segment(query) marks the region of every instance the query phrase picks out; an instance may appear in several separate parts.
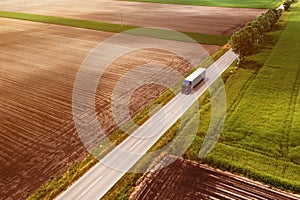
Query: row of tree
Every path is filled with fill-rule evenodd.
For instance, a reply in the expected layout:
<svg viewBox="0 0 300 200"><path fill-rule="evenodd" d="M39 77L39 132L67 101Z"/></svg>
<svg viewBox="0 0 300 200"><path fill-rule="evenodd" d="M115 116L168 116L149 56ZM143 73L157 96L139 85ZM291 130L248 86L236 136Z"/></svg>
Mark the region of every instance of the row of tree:
<svg viewBox="0 0 300 200"><path fill-rule="evenodd" d="M233 51L238 54L241 58L252 55L259 48L262 43L264 39L266 34L271 31L274 25L278 20L282 14L282 10L271 9L267 11L269 12L264 13L258 17L253 21L252 22L247 24L244 28L234 33L231 38L230 43Z"/></svg>
<svg viewBox="0 0 300 200"><path fill-rule="evenodd" d="M287 11L292 3L293 3L297 0L288 0L284 2L283 5L285 10Z"/></svg>

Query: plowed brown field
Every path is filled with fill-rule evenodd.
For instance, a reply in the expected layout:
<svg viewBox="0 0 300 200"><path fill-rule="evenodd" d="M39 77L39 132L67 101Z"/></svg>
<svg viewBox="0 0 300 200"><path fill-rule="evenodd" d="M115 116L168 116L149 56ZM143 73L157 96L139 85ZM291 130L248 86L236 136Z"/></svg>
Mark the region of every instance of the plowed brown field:
<svg viewBox="0 0 300 200"><path fill-rule="evenodd" d="M108 22L118 24L122 23L130 25L134 25L144 27L162 27L180 31L206 33L209 34L231 34L246 23L250 21L266 10L261 9L247 9L231 8L209 7L195 6L177 5L129 2L113 0L87 0L83 1L65 0L45 0L41 1L23 0L8 0L4 1L0 1L0 10L22 12L74 18Z"/></svg>
<svg viewBox="0 0 300 200"><path fill-rule="evenodd" d="M63 172L66 168L77 160L81 159L86 155L86 151L78 137L75 129L71 111L73 84L80 65L92 49L100 42L113 35L108 33L74 28L6 19L0 19L1 28L0 33L0 152L0 199L23 199L28 192L30 194L47 181L50 177ZM170 53L148 49L135 52L117 60L111 67L104 83L109 83L105 90L99 90L96 96L100 121L110 132L116 128L109 114L110 97L114 84L120 78L121 74L135 66L153 60L172 66L183 74L189 69L185 62ZM166 88L155 85L148 85L143 88L139 88L133 96L130 105L132 115L140 110L163 92ZM203 45L209 53L215 52L219 47Z"/></svg>
<svg viewBox="0 0 300 200"><path fill-rule="evenodd" d="M205 165L201 165L195 162L171 156L163 158L162 162L168 163L173 162L168 166L159 170L147 174L147 175L131 196L131 200L142 200L165 199L184 200L207 199L222 199L227 200L231 199L256 200L268 199L293 200L299 199L299 197L282 191L272 189L267 186L233 174L214 169Z"/></svg>

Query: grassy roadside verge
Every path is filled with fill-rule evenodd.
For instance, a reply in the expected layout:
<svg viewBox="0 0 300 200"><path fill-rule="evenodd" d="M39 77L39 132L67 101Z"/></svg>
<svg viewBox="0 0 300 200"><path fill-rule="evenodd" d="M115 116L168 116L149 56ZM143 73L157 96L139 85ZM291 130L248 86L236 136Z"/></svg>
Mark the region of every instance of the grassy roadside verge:
<svg viewBox="0 0 300 200"><path fill-rule="evenodd" d="M171 4L187 5L202 6L225 7L240 8L261 8L263 9L270 8L274 7L277 3L276 1L270 0L259 0L261 1L245 0L242 1L238 0L217 0L213 1L203 0L129 0L127 1L142 2L160 3ZM123 0L121 1L125 1L127 0Z"/></svg>
<svg viewBox="0 0 300 200"><path fill-rule="evenodd" d="M20 13L14 12L0 11L0 17L5 18L15 19L43 23L73 27L93 30L110 32L119 33L133 29L138 28L142 27L128 25L114 24L94 21L75 19L61 17L41 15L36 14ZM181 32L187 35L192 38L199 43L204 44L216 45L221 46L226 44L230 37L230 36L219 35L207 34L195 33L185 32ZM167 35L161 34L153 34L154 31L151 31L151 33L149 36L162 39L178 40L181 41L181 38L171 38ZM148 36L144 33L143 33L142 36Z"/></svg>
<svg viewBox="0 0 300 200"><path fill-rule="evenodd" d="M69 186L78 179L93 166L99 161L91 155L88 155L83 161L77 162L72 166L68 169L66 173L54 177L48 182L40 188L33 194L28 197L27 200L54 199L59 193L65 190ZM132 120L137 124L141 124L146 121L149 117L148 113L151 107L156 104L164 105L168 102L174 97L174 93L170 90L167 90L164 94L157 99L135 116ZM96 151L102 153L97 153L98 157L103 157L111 150L117 145L127 138L127 134L120 130L118 130L108 137L111 142L105 142L100 145L101 147ZM209 58L204 60L203 64L208 66L211 60L215 61L227 52L228 47L223 47ZM180 90L180 84L176 84L172 90L177 94ZM131 132L135 130L130 130L130 127L125 128L129 134Z"/></svg>

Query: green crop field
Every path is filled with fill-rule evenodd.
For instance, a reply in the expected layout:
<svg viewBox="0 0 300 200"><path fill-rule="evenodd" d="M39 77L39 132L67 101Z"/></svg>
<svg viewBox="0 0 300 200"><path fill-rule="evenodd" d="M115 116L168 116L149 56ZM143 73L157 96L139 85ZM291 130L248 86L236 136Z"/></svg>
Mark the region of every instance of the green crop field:
<svg viewBox="0 0 300 200"><path fill-rule="evenodd" d="M230 76L226 83L226 90L228 98L228 114L220 141L212 152L204 161L216 167L237 172L258 180L266 182L274 186L300 193L300 92L300 39L295 33L300 32L300 10L298 2L292 9L288 17L288 21L284 30L278 30L269 35L269 39L263 50L250 58L244 68L238 69L234 75ZM195 144L186 155L189 158L196 159L197 144Z"/></svg>
<svg viewBox="0 0 300 200"><path fill-rule="evenodd" d="M146 2L160 3L173 4L189 5L204 6L224 7L243 8L271 8L275 6L275 5L279 3L279 1L273 0L245 0L241 1L237 0L217 0L213 1L209 0L131 0L129 1Z"/></svg>

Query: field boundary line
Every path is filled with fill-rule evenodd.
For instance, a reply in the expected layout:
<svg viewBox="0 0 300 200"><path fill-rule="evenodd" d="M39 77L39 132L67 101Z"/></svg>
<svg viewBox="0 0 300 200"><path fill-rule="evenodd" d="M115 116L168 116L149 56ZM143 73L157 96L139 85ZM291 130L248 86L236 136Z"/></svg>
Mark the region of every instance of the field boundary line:
<svg viewBox="0 0 300 200"><path fill-rule="evenodd" d="M102 22L86 20L61 17L44 15L15 12L0 11L0 18L4 18L20 20L42 23L65 26L77 28L87 29L99 31L118 33L141 27L137 26L120 24L117 24ZM230 36L224 35L208 34L178 31L190 37L199 43L204 44L221 46L225 45L230 38ZM177 41L183 41L179 38L170 38L170 36L166 37L161 37L164 35L159 32L165 30L163 29L153 28L153 32L157 30L157 35L149 35L149 37L172 40ZM147 36L146 34L142 36Z"/></svg>

